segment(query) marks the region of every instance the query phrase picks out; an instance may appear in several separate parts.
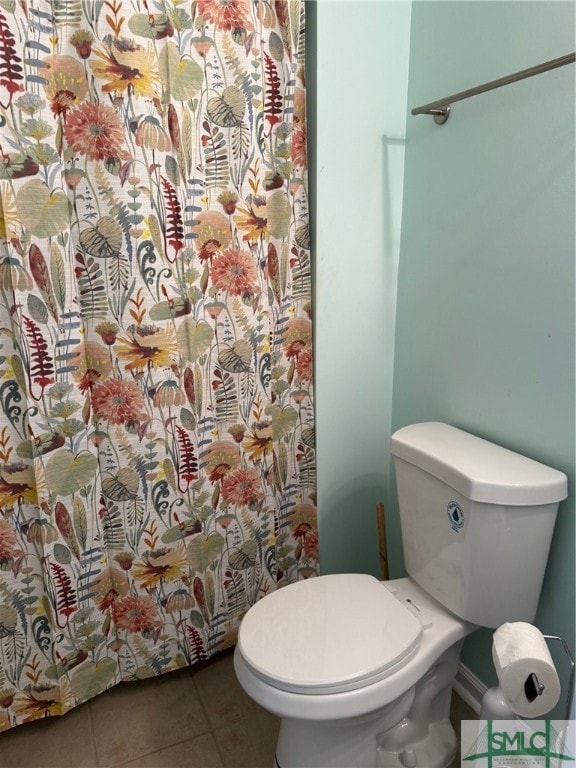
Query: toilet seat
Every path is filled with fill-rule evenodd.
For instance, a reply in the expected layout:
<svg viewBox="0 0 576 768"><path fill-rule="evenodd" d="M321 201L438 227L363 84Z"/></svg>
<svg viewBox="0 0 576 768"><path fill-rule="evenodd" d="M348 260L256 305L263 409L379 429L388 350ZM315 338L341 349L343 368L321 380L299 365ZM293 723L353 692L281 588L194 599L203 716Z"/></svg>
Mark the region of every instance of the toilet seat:
<svg viewBox="0 0 576 768"><path fill-rule="evenodd" d="M238 633L238 651L253 674L272 687L289 692L313 695L329 694L356 690L381 680L405 666L418 650L423 632L422 622L382 583L367 574L335 574L298 582L281 589L255 604L245 616Z"/></svg>

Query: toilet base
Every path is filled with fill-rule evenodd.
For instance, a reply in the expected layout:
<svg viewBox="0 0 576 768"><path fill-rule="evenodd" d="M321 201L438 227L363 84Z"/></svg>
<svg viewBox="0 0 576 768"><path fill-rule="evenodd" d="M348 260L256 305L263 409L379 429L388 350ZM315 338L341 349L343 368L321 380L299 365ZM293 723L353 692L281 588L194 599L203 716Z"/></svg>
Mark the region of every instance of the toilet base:
<svg viewBox="0 0 576 768"><path fill-rule="evenodd" d="M374 768L378 766L377 757L377 741L380 733L398 724L409 712L414 699L414 687L400 698L380 710L367 716L335 721L305 721L282 718L276 753L275 768Z"/></svg>
<svg viewBox="0 0 576 768"><path fill-rule="evenodd" d="M456 736L449 719L431 724L425 738L420 741L408 745L400 751L387 751L383 745L378 746L378 768L448 768L452 763L456 750Z"/></svg>
<svg viewBox="0 0 576 768"><path fill-rule="evenodd" d="M456 751L456 737L449 719L452 684L458 668L459 642L443 654L418 683L401 697L380 710L364 717L332 721L314 721L283 718L279 735L274 768L448 768Z"/></svg>

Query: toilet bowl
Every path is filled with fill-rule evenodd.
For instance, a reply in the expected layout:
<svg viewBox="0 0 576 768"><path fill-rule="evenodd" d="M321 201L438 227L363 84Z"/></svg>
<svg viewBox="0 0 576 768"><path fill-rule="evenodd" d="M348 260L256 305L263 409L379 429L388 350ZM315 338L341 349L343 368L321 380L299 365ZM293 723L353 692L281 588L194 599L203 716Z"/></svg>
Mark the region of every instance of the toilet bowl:
<svg viewBox="0 0 576 768"><path fill-rule="evenodd" d="M450 613L408 578L383 583L366 574L339 574L320 577L288 586L252 607L241 626L234 658L235 672L244 690L264 708L282 718L275 764L281 768L338 768L415 765L442 768L452 761L456 742L449 720L451 686L457 671L461 640L476 627Z"/></svg>
<svg viewBox="0 0 576 768"><path fill-rule="evenodd" d="M495 627L506 621L534 621L559 502L568 494L565 474L446 424L426 423L406 427L393 434L391 448L395 463L406 578L382 582L366 574L334 574L297 582L268 595L249 609L240 626L234 660L236 674L242 687L259 705L282 718L274 766L282 768L448 768L456 750L456 738L449 720L451 691L463 638L478 626Z"/></svg>

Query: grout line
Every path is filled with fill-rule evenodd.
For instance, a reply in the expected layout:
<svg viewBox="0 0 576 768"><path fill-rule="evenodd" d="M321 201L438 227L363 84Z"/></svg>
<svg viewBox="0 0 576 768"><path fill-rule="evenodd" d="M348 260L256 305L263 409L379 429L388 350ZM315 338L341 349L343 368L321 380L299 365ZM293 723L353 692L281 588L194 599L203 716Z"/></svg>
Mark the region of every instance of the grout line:
<svg viewBox="0 0 576 768"><path fill-rule="evenodd" d="M133 761L149 757L156 754L159 754L178 745L189 743L191 744L198 739L203 738L210 735L216 743L216 741L211 730L203 733L191 738L182 740L174 744L156 749L153 750L145 754L120 763L116 763L110 768L121 768L124 766L128 766L133 765L137 768L137 764ZM219 749L217 749L219 758L221 757Z"/></svg>
<svg viewBox="0 0 576 768"><path fill-rule="evenodd" d="M213 726L208 710L207 706L205 704L199 688L196 683L195 676L191 676L191 681L200 704L202 710L209 727L210 732L214 731L213 730Z"/></svg>
<svg viewBox="0 0 576 768"><path fill-rule="evenodd" d="M209 714L208 709L204 702L200 689L195 680L195 674L191 674L191 680L194 688L209 727L209 732L215 744L217 753L221 761L223 768L228 768L228 764L225 758L225 756L220 747L219 739L216 736L215 729ZM194 667L190 668L194 670Z"/></svg>
<svg viewBox="0 0 576 768"><path fill-rule="evenodd" d="M75 709L86 707L90 733L85 733L86 743L91 749L91 761L88 768L119 768L123 766L129 766L132 760L134 768L138 767L138 761L183 743L193 744L196 739L209 736L212 740L212 748L220 761L222 768L236 768L236 764L230 763L231 756L225 752L224 729L227 723L216 725L209 716L209 699L204 700L196 676L201 670L194 666L189 668L190 675L181 675L186 682L186 690L192 684L192 694L197 696L200 712L204 717L205 725L203 731L191 737L185 737L173 743L160 746L151 744L150 752L117 762L110 756L107 760L102 750L102 742L96 735L96 725L97 713L94 712L95 702L112 695L119 690L117 685L112 687L95 698L89 700ZM58 738L58 729L49 735L39 731L36 735L38 749L42 749L42 741L46 738ZM67 728L66 715L52 718L54 727ZM225 658L224 654L220 654L219 658L215 657L211 665L206 665L205 670L212 666L216 668ZM129 727L129 720L116 723L118 728ZM250 720L250 714L246 713L238 721ZM30 752L32 741L27 741L26 753ZM148 680L152 685L163 677ZM5 734L14 733L14 730L8 730ZM138 680L133 691L137 691ZM74 760L73 749L70 758ZM235 675L230 668L230 675ZM22 728L27 726L16 726Z"/></svg>
<svg viewBox="0 0 576 768"><path fill-rule="evenodd" d="M92 706L92 700L88 700L87 704L88 704L89 717L90 727L90 733L92 742L92 746L94 759L94 764L95 768L99 768L99 763L97 743L96 739L93 719Z"/></svg>
<svg viewBox="0 0 576 768"><path fill-rule="evenodd" d="M206 726L204 730L191 737L184 736L176 741L162 746L152 746L151 750L125 761L120 762L104 763L99 761L97 748L96 753L97 760L95 768L117 768L128 764L132 761L145 758L149 756L184 743L209 734L214 738L210 720L207 715L206 709L199 694L191 675L183 676L187 682L192 682L196 696L205 719ZM153 687L156 682L162 682L169 685L170 683L166 676L160 675L143 680L129 681L121 681L128 683L133 682L137 685L140 683L148 683ZM105 696L118 688L114 686L100 695ZM94 729L92 726L93 734L93 741L97 745ZM180 668L180 670L172 670L176 673L180 672L185 668ZM142 689L139 691L134 690L137 696ZM94 699L88 702L90 705ZM169 675L172 673L165 673Z"/></svg>
<svg viewBox="0 0 576 768"><path fill-rule="evenodd" d="M213 739L216 746L217 753L221 761L224 768L230 768L228 763L225 755L220 746L219 738L217 739L215 734L216 733L212 732Z"/></svg>

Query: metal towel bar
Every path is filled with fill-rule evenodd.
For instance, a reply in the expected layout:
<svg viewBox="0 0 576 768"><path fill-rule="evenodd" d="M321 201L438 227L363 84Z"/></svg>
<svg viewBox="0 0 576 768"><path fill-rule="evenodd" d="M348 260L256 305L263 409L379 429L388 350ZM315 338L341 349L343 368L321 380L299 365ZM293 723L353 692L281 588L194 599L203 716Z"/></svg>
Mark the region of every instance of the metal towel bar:
<svg viewBox="0 0 576 768"><path fill-rule="evenodd" d="M566 55L520 71L509 75L457 93L445 98L437 100L411 110L412 115L424 114L433 115L436 123L440 125L446 122L450 114L451 104L471 97L542 73L572 63L576 62L576 51Z"/></svg>

